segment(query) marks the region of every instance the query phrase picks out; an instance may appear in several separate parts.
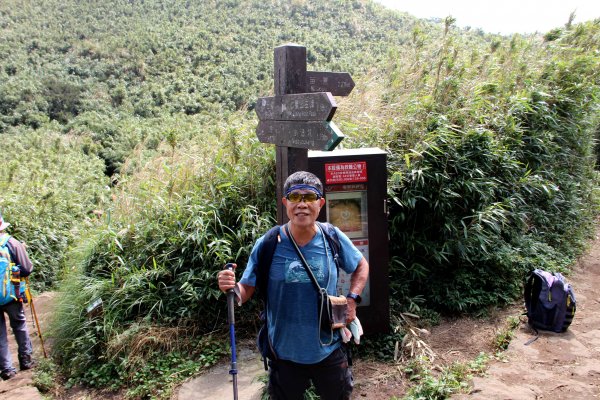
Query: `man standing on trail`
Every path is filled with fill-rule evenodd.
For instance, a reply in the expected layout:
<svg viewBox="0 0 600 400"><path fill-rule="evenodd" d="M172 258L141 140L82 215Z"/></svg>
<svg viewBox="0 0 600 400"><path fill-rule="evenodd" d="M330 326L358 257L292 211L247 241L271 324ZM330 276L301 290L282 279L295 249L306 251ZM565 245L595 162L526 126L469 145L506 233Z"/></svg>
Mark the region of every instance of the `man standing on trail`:
<svg viewBox="0 0 600 400"><path fill-rule="evenodd" d="M277 358L269 360L270 371L268 389L271 399L302 400L311 380L322 400L350 399L353 383L346 347L342 345L340 330L320 329L317 301L317 291L304 268L300 257L292 241L296 243L321 287L326 288L328 295L336 295L337 271L331 249L323 229L316 221L320 211L325 202L322 183L313 173L301 171L289 176L284 185L285 196L282 200L290 222L280 227L277 242L269 271L266 298L266 308L269 338ZM334 228L340 241L340 268L351 275L350 291L347 295L348 303L347 324L356 323L356 307L368 277L369 269L367 261L349 239L338 228ZM224 270L218 273L218 286L224 292L234 288L240 304L252 297L257 286L257 274L260 248L264 245L266 234L256 242L241 280L236 284L234 271Z"/></svg>
<svg viewBox="0 0 600 400"><path fill-rule="evenodd" d="M4 380L10 379L16 375L16 371L13 365L12 356L9 349L6 324L4 314L5 313L9 316L10 324L18 346L18 357L21 370L26 370L31 368L35 365L32 356L32 347L26 324L26 319L23 306L22 299L17 299L0 306L2 313L0 320L0 377ZM27 254L24 244L8 235L5 231L10 224L5 221L0 213L0 244L7 247L9 258L9 264L13 264L18 267L20 277L27 277L31 272L33 268L32 264ZM19 296L18 291L15 295Z"/></svg>

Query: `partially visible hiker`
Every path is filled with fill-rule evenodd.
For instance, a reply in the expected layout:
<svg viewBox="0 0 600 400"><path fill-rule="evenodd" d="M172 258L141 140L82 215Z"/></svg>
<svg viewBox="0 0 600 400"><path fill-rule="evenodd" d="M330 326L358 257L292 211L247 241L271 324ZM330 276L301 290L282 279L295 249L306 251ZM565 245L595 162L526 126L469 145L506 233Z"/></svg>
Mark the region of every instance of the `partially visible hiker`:
<svg viewBox="0 0 600 400"><path fill-rule="evenodd" d="M10 379L16 375L16 370L13 365L12 356L9 349L7 329L4 314L8 315L11 327L18 346L18 358L21 371L32 368L35 364L32 358L32 347L27 328L23 304L24 290L24 285L19 282L21 278L29 276L33 268L24 244L15 239L6 233L6 229L10 224L5 222L0 212L0 269L3 269L4 285L0 294L3 299L0 306L2 313L0 320L0 377L4 380Z"/></svg>
<svg viewBox="0 0 600 400"><path fill-rule="evenodd" d="M271 399L301 400L312 382L318 395L323 400L350 399L353 386L353 379L346 347L342 343L340 329L333 330L320 323L317 290L307 271L309 267L321 288L326 289L328 295L336 295L337 269L332 247L329 243L329 227L316 222L320 211L325 202L322 183L313 173L301 171L288 176L283 188L285 196L282 200L290 222L276 229L276 244L268 270L266 293L261 294L261 273L265 263L258 262L262 259L261 250L267 246L269 233L263 236L255 243L248 264L240 281L236 283L234 271L222 270L218 275L219 288L224 292L234 288L238 296L240 304L250 299L257 288L258 295L266 299L266 308L268 341L274 353L268 358L270 370L268 388ZM348 311L346 322L357 324L356 307L361 300L360 296L368 278L369 266L365 258L346 235L337 228L330 226L339 241L340 268L351 275L350 291L347 295Z"/></svg>

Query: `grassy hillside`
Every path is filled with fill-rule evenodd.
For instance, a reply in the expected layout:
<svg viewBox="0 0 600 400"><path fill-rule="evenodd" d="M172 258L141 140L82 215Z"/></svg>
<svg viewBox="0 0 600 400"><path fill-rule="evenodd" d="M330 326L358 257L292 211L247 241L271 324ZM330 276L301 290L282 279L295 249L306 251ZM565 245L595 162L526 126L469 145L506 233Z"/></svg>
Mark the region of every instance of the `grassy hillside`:
<svg viewBox="0 0 600 400"><path fill-rule="evenodd" d="M62 302L54 328L55 358L67 378L94 386L128 387L130 397L167 396L169 386L215 362L226 350L220 339L225 322L223 296L215 286L215 275L225 261L235 260L243 267L255 239L274 223L274 149L256 141L255 99L272 92L273 47L292 41L307 46L309 70L349 71L358 85L348 98L339 99L335 121L347 136L344 147L378 146L389 152L389 177L392 319L397 334L380 341L365 341L385 357L393 355L393 343L403 335L398 314L406 310L434 319L437 312L477 312L512 301L519 294L522 277L531 266L565 270L581 251L596 210L595 136L599 131L599 22L561 27L543 36L502 37L456 28L451 17L437 24L427 23L365 1L185 1L33 2L8 0L0 3L0 135L17 153L0 183L5 194L0 204L15 233L30 242L30 250L45 285L57 284L56 277L63 271ZM240 330L253 334L256 306L250 303L240 317ZM103 301L102 313L86 315L85 308L97 298ZM14 184L17 176L36 190Z"/></svg>
<svg viewBox="0 0 600 400"><path fill-rule="evenodd" d="M97 175L103 172L114 183L129 180L132 173L163 153L160 146L187 147L187 141L213 144L204 156L210 164L218 151L235 154L235 137L252 137L252 127L241 133L240 111L251 110L256 98L272 91L272 53L275 46L290 40L307 45L309 69L348 70L358 77L385 57L387 43L404 41L415 19L396 17L376 6L359 2L331 2L326 5L308 2L272 3L239 1L165 2L110 1L106 2L10 1L0 3L0 133L16 138L62 134L77 148L84 160L93 163ZM57 227L52 231L33 229L14 231L29 243L36 240L53 244L32 247L38 270L46 277L44 286L51 284L63 264L65 253L72 242L70 225L85 221L92 210L110 208L101 198L108 179L98 178L95 190L98 194L77 205L65 227L57 214L45 214L41 225ZM35 205L45 200L40 196L0 202L9 220L31 227L26 212L12 206L16 202ZM25 158L20 160L17 169L36 170L35 161ZM127 161L127 171L121 169L128 156L135 153L135 158ZM55 194L71 202L70 193ZM98 158L104 161L104 167L95 163ZM54 177L61 182L69 177Z"/></svg>

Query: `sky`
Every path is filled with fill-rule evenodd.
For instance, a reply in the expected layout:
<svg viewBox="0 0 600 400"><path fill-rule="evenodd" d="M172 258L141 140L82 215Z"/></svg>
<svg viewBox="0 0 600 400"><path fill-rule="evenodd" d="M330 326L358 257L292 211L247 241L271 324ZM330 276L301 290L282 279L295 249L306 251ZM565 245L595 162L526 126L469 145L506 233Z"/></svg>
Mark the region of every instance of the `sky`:
<svg viewBox="0 0 600 400"><path fill-rule="evenodd" d="M571 13L575 12L575 23L600 18L600 0L496 0L492 1L484 0L374 0L388 7L407 12L419 18L427 18L436 17L442 19L450 15L456 19L456 26L463 27L480 28L486 32L509 35L513 33L532 33L536 32L545 33L552 29L565 26Z"/></svg>

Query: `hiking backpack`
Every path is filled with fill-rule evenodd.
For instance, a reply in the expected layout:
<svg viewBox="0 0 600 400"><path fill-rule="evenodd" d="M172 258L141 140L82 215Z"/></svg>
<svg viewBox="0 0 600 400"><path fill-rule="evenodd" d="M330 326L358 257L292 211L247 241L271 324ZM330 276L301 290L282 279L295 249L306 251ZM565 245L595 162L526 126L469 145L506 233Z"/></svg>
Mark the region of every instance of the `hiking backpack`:
<svg viewBox="0 0 600 400"><path fill-rule="evenodd" d="M20 285L20 269L12 263L10 252L8 246L9 235L2 235L0 238L0 274L2 281L2 287L0 293L0 306L7 304L12 301L19 299L24 291L24 285ZM19 289L15 290L18 285Z"/></svg>
<svg viewBox="0 0 600 400"><path fill-rule="evenodd" d="M267 359L276 360L277 356L270 341L268 334L266 305L267 303L267 289L270 269L275 250L277 245L280 240L279 236L280 226L278 225L270 229L265 235L257 256L258 259L256 285L256 292L257 296L263 303L264 307L260 314L260 319L262 323L257 336L257 346L262 357L265 370L268 370ZM326 223L317 222L323 233L331 250L338 273L339 275L340 261L340 254L341 245L336 231L333 225Z"/></svg>
<svg viewBox="0 0 600 400"><path fill-rule="evenodd" d="M271 264L276 247L279 241L279 230L280 226L275 226L268 231L265 235L262 246L259 251L258 256L258 262L256 286L257 295L262 301L266 303L268 281ZM323 233L332 252L335 264L339 275L340 261L340 255L341 245L336 231L333 225L326 223L316 222L321 228Z"/></svg>
<svg viewBox="0 0 600 400"><path fill-rule="evenodd" d="M538 269L534 269L529 275L525 283L524 294L525 304L529 323L533 328L553 331L558 333L565 332L571 323L574 317L576 309L576 301L573 289L569 283L567 283L563 275L559 273L552 273Z"/></svg>

